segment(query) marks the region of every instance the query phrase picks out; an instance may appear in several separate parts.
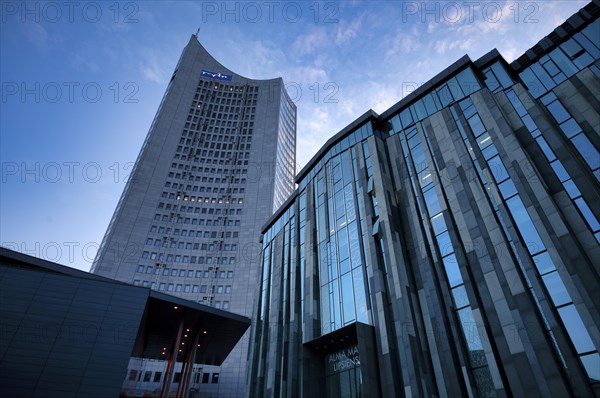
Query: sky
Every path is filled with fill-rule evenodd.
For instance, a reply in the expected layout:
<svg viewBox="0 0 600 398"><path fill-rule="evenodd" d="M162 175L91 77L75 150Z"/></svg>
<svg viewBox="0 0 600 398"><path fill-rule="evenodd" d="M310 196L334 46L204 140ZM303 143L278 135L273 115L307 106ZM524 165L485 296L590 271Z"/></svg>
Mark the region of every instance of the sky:
<svg viewBox="0 0 600 398"><path fill-rule="evenodd" d="M474 60L496 47L510 63L587 3L587 1L552 1L500 1L402 2L398 1L290 2L272 1L240 2L172 2L162 1L128 2L40 2L0 1L0 164L0 246L87 271L91 265L182 49L199 28L199 41L220 63L242 76L257 79L282 78L297 107L297 172L329 138L369 109L381 113L465 54Z"/></svg>

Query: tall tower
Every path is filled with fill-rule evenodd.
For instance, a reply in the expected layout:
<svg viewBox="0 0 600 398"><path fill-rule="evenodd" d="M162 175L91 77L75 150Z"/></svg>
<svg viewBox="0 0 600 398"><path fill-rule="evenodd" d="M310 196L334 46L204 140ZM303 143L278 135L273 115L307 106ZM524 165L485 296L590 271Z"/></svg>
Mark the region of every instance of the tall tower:
<svg viewBox="0 0 600 398"><path fill-rule="evenodd" d="M296 122L296 108L285 90L282 79L254 80L235 74L213 58L192 35L179 60L105 235L92 268L93 273L161 291L250 317L256 302L259 271L260 248L258 241L262 225L294 190ZM220 368L204 368L196 379L200 395L239 396L244 394L248 340L246 336L238 345Z"/></svg>

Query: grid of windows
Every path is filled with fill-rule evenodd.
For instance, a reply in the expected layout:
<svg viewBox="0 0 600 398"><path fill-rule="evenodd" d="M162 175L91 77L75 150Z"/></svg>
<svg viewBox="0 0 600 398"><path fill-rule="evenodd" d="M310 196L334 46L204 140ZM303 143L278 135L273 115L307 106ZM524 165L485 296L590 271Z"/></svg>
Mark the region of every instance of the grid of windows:
<svg viewBox="0 0 600 398"><path fill-rule="evenodd" d="M522 238L522 242L529 253L537 271L537 275L558 312L565 328L578 354L587 358L595 358L600 362L600 356L595 348L590 335L557 269L556 262L551 257L514 184L499 155L495 155L485 159L491 175L518 230ZM477 142L481 145L482 139L487 133L471 100L468 98L460 102L460 106ZM580 361L592 379L597 372L597 366L589 366L587 361ZM529 281L530 292L535 295ZM562 357L560 350L556 347L558 354ZM494 145L487 137L489 142L487 145ZM523 277L527 278L526 270ZM554 335L550 329L549 334ZM464 129L460 132L464 134ZM491 185L492 181L487 182Z"/></svg>
<svg viewBox="0 0 600 398"><path fill-rule="evenodd" d="M443 190L442 185L433 181L439 181L437 167L430 167L427 157L430 153L427 147L427 143L423 141L416 127L412 126L399 134L406 163L409 167L409 172L414 195L417 199L417 203L425 203L421 207L421 217L423 221L428 221L431 226L447 284L454 301L456 316L459 321L465 343L469 356L469 360L478 390L482 396L492 396L496 388L503 388L494 384L490 371L488 361L484 352L482 341L489 341L485 331L480 322L476 321L473 311L472 303L467 292L463 275L460 268L467 268L468 264L459 264L448 226L445 220L437 190Z"/></svg>
<svg viewBox="0 0 600 398"><path fill-rule="evenodd" d="M555 174L589 226L597 241L600 242L600 223L591 210L589 205L585 200L569 174L565 169L560 161L541 133L537 126L525 108L514 90L508 89L506 94L517 113L546 157ZM590 152L595 151L595 155L596 159L591 158L592 164L600 162L600 155L588 140L582 145L576 145L579 151ZM600 178L600 174L598 168L600 165L596 165L594 172L596 178ZM581 136L587 140L579 128L580 133L576 136ZM563 107L559 103L557 106ZM585 149L591 147L591 149Z"/></svg>
<svg viewBox="0 0 600 398"><path fill-rule="evenodd" d="M596 65L592 65L596 59L600 59L600 49L598 46L598 38L600 35L600 20L596 20L580 32L576 33L573 37L561 44L554 50L540 58L540 60L523 70L519 75L528 88L534 98L539 98L552 89L584 68L589 66L592 71L600 78L600 70Z"/></svg>
<svg viewBox="0 0 600 398"><path fill-rule="evenodd" d="M215 287L218 279L234 279L234 270L221 267L235 267L240 254L238 242L243 212L243 196L248 178L248 167L259 87L221 84L210 81L200 80L190 111L170 168L167 172L165 187L146 240L146 246L153 249L142 251L140 262L153 265L141 265L137 272L153 275L152 280L139 279L137 283L164 291L182 294L195 294L198 301L229 308L229 301L214 300L215 295L231 295L231 285ZM173 268L175 264L196 266L211 265L206 269L188 268ZM207 284L186 284L187 279L205 279Z"/></svg>

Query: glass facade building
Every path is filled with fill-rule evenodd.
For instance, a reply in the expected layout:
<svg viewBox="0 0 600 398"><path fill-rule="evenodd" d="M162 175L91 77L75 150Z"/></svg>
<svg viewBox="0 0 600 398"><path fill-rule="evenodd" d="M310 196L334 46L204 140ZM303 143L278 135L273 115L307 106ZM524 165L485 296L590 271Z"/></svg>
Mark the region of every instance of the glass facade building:
<svg viewBox="0 0 600 398"><path fill-rule="evenodd" d="M474 62L465 56L381 115L370 110L329 140L296 177L297 189L263 227L260 296L255 316L248 379L250 396L406 397L600 396L600 183L600 8L593 1L510 65L494 50Z"/></svg>
<svg viewBox="0 0 600 398"><path fill-rule="evenodd" d="M254 80L237 75L219 63L199 43L196 36L192 36L179 60L100 247L92 268L94 273L242 315L251 316L256 299L260 264L260 247L256 240L263 224L294 190L296 108L285 90L282 79ZM221 367L203 367L203 375L192 387L201 396L239 396L244 394L248 339L247 333ZM132 361L130 371L164 372L165 362L142 363ZM153 381L144 379L140 390L147 394L155 388Z"/></svg>

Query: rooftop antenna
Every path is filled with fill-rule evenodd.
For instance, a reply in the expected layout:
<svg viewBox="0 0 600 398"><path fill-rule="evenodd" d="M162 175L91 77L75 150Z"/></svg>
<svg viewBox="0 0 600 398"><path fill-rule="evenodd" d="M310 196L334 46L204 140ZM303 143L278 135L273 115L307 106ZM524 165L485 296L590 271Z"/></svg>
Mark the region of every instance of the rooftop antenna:
<svg viewBox="0 0 600 398"><path fill-rule="evenodd" d="M200 30L200 26L197 30L196 35L195 33L196 38L198 38Z"/></svg>

